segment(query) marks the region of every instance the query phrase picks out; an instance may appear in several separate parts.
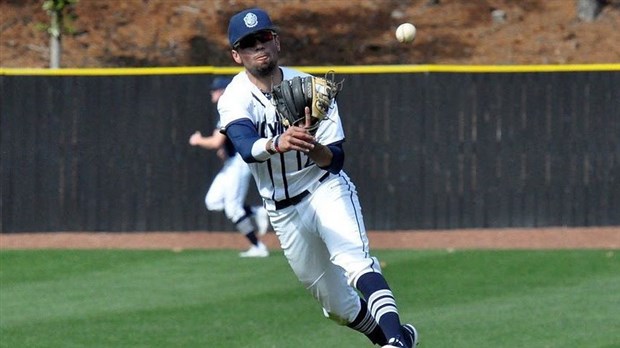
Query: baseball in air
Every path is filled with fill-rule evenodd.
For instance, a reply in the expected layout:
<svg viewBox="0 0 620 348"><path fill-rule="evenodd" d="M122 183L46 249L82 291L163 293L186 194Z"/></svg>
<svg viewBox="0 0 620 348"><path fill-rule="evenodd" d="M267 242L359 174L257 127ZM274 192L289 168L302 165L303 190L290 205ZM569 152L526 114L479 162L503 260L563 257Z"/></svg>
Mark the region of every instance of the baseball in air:
<svg viewBox="0 0 620 348"><path fill-rule="evenodd" d="M410 42L414 40L416 33L416 28L413 24L409 23L404 23L400 25L399 25L395 33L396 37L399 42L404 43Z"/></svg>

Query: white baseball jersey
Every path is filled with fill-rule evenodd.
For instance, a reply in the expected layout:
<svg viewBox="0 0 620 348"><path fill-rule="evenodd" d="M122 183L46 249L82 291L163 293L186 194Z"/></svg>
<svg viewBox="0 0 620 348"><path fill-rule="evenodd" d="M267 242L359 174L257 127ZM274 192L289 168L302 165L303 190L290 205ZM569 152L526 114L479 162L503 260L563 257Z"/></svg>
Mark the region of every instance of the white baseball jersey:
<svg viewBox="0 0 620 348"><path fill-rule="evenodd" d="M271 202L284 200L298 195L307 190L312 192L320 180L327 172L319 167L304 153L295 150L269 158L266 162L248 164L257 184L259 193L266 202L268 209ZM270 97L262 93L248 78L244 70L235 76L220 99L218 105L218 109L223 127L236 120L243 118L249 119L256 127L260 136L265 138L269 138L284 132L283 126L277 117L275 107L272 103ZM320 125L315 136L319 143L327 145L344 140L344 135L337 106L334 101L326 119ZM309 75L289 68L282 67L283 79L290 79L296 76L307 76Z"/></svg>

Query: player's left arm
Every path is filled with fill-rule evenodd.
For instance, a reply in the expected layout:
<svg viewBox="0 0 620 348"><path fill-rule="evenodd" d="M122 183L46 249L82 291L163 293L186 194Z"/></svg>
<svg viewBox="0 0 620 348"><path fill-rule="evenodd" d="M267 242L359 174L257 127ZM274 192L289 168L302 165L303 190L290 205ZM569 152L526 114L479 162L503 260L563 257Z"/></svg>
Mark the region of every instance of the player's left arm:
<svg viewBox="0 0 620 348"><path fill-rule="evenodd" d="M321 144L315 141L314 146L308 153L308 155L319 167L332 173L336 174L342 170L344 162L344 151L342 147L342 141L326 145ZM312 119L309 107L305 107L305 129L309 128L311 125Z"/></svg>
<svg viewBox="0 0 620 348"><path fill-rule="evenodd" d="M322 169L326 170L332 173L336 174L342 170L344 162L344 153L341 142L333 144L323 145L315 142L315 147L308 153L309 157Z"/></svg>

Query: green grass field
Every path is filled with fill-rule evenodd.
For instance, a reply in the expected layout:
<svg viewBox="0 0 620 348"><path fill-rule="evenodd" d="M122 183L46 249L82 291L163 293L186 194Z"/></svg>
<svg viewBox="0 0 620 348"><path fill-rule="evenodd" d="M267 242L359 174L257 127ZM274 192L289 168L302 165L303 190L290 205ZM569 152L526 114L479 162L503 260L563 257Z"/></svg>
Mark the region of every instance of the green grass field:
<svg viewBox="0 0 620 348"><path fill-rule="evenodd" d="M261 348L322 347L372 347L363 336L323 318L320 308L295 279L281 253L266 259L241 259L231 250L142 251L120 250L2 250L0 254L0 347L256 347ZM396 296L403 319L415 323L420 332L423 347L602 347L620 347L620 254L617 250L509 251L381 251L374 253L386 264L384 271Z"/></svg>

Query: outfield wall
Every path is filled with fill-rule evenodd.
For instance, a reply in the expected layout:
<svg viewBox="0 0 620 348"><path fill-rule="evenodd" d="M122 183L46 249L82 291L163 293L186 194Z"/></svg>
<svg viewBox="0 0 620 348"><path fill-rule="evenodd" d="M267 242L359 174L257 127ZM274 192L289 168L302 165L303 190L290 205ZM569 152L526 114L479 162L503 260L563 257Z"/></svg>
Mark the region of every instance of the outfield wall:
<svg viewBox="0 0 620 348"><path fill-rule="evenodd" d="M620 64L565 66L409 66L301 67L318 76L333 68L346 83L338 99L347 137L345 169L357 184L368 230L442 229L492 227L600 226L620 225ZM56 70L0 69L2 232L47 231L153 231L234 230L222 214L206 212L203 196L221 164L214 153L189 146L187 140L194 130L210 133L217 120L207 88L215 74L236 74L237 68L196 68L118 69L64 69ZM253 186L249 201L259 202Z"/></svg>

